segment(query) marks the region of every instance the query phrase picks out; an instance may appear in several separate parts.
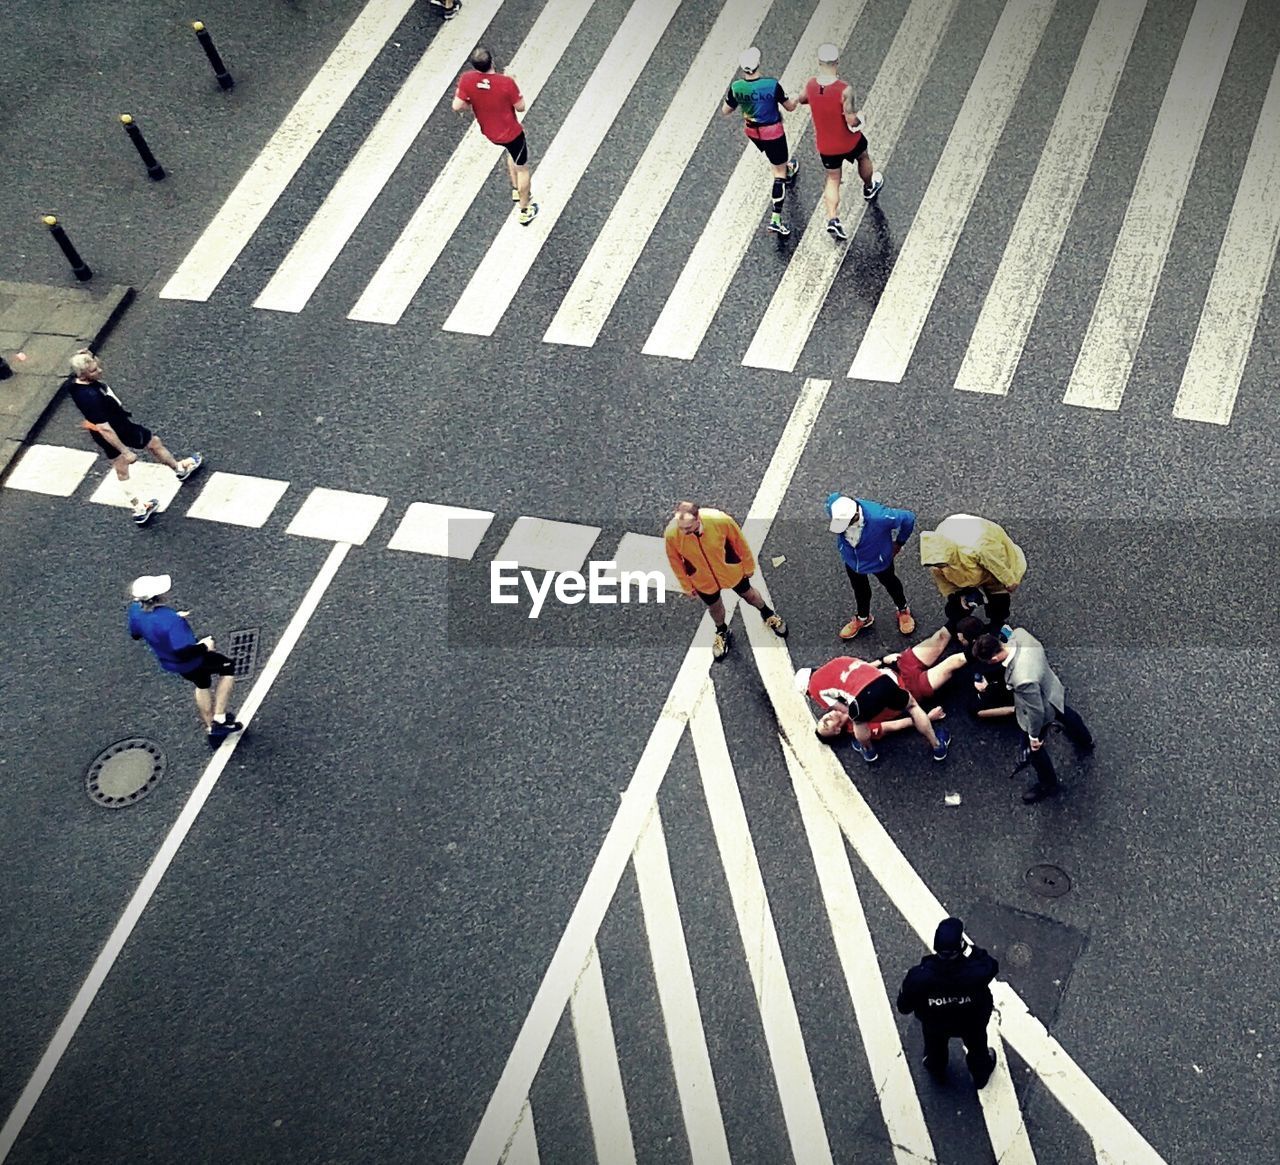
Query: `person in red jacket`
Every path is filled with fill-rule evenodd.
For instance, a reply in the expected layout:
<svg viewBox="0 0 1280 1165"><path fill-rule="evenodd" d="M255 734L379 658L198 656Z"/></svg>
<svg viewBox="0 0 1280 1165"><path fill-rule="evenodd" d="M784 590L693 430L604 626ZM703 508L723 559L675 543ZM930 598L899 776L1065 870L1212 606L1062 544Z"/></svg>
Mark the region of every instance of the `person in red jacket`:
<svg viewBox="0 0 1280 1165"><path fill-rule="evenodd" d="M868 201L876 197L883 184L883 176L876 170L868 153L861 111L856 110L853 88L837 76L839 50L836 45L828 43L818 47L818 75L809 79L797 100L810 106L816 145L827 177L823 195L828 218L827 230L837 241L849 238L839 218L839 206L844 162L849 162L857 166L863 185L863 195Z"/></svg>
<svg viewBox="0 0 1280 1165"><path fill-rule="evenodd" d="M514 199L519 201L521 225L529 225L538 214L538 205L531 201L529 151L522 125L516 115L527 108L515 78L495 70L491 51L479 46L470 56L471 69L461 75L452 103L453 111L461 113L470 108L485 138L507 150L506 161Z"/></svg>
<svg viewBox="0 0 1280 1165"><path fill-rule="evenodd" d="M779 637L787 636L787 624L765 601L750 581L756 567L754 555L736 521L729 514L689 501L680 501L664 533L665 546L672 571L687 597L697 595L708 608L715 625L713 659L718 660L727 655L731 642L721 590L731 589L750 605L759 610L766 625Z"/></svg>

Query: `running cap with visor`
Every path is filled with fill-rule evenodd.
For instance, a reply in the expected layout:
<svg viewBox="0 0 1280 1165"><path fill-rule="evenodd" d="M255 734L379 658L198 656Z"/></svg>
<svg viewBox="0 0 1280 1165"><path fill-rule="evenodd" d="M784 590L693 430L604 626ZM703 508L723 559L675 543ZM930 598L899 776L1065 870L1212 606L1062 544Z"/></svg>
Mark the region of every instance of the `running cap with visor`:
<svg viewBox="0 0 1280 1165"><path fill-rule="evenodd" d="M819 63L829 64L837 62L839 58L839 49L835 44L828 42L819 46L817 56Z"/></svg>
<svg viewBox="0 0 1280 1165"><path fill-rule="evenodd" d="M757 47L753 46L744 50L740 55L739 60L739 64L743 71L748 72L753 72L757 70L761 60L761 52Z"/></svg>
<svg viewBox="0 0 1280 1165"><path fill-rule="evenodd" d="M831 533L841 533L845 531L858 513L858 504L855 499L842 495L834 500L831 505L831 518L829 529Z"/></svg>
<svg viewBox="0 0 1280 1165"><path fill-rule="evenodd" d="M134 580L131 589L132 598L141 601L149 601L167 593L172 588L172 580L170 575L158 575L154 576L141 576Z"/></svg>

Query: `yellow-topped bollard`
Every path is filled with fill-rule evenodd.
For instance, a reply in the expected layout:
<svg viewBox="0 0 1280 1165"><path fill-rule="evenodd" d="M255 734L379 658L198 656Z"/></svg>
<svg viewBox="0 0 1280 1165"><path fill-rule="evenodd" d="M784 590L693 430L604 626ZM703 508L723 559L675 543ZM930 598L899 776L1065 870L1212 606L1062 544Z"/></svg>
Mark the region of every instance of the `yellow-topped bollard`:
<svg viewBox="0 0 1280 1165"><path fill-rule="evenodd" d="M227 90L233 87L234 81L225 66L217 50L207 29L202 21L197 20L192 23L192 28L212 67L219 85L222 89Z"/></svg>
<svg viewBox="0 0 1280 1165"><path fill-rule="evenodd" d="M56 216L52 215L43 215L40 220L49 230L51 235L62 251L70 264L76 279L83 282L92 278L92 271L83 260L60 225Z"/></svg>
<svg viewBox="0 0 1280 1165"><path fill-rule="evenodd" d="M148 176L153 180L161 180L166 176L166 172L156 159L146 142L139 128L131 115L126 113L120 115L120 121L147 169Z"/></svg>

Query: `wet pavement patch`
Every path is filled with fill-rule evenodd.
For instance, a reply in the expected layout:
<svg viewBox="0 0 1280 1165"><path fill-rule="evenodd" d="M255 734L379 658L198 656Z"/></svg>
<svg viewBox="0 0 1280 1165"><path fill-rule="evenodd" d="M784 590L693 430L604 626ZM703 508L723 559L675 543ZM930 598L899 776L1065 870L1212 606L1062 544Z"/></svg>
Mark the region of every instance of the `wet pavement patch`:
<svg viewBox="0 0 1280 1165"><path fill-rule="evenodd" d="M86 790L91 800L105 808L118 809L135 804L146 796L156 785L165 771L166 761L164 753L154 741L139 737L131 737L116 742L100 753L90 765L86 774Z"/></svg>

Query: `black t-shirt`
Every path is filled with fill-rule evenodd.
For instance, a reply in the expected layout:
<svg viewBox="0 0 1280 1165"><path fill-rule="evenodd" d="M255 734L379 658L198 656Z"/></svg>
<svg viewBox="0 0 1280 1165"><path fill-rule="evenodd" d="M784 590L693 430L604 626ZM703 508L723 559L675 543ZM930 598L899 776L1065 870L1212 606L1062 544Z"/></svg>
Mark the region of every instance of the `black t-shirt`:
<svg viewBox="0 0 1280 1165"><path fill-rule="evenodd" d="M86 420L94 424L108 423L116 430L132 428L133 423L130 419L130 414L108 386L99 382L80 382L74 377L68 377L64 384L78 409Z"/></svg>
<svg viewBox="0 0 1280 1165"><path fill-rule="evenodd" d="M998 963L984 948L974 947L968 955L944 959L936 955L927 956L907 973L897 1000L898 1010L905 1014L915 1013L922 1022L954 1030L976 1023L985 1024L994 1008L989 985L998 973Z"/></svg>

